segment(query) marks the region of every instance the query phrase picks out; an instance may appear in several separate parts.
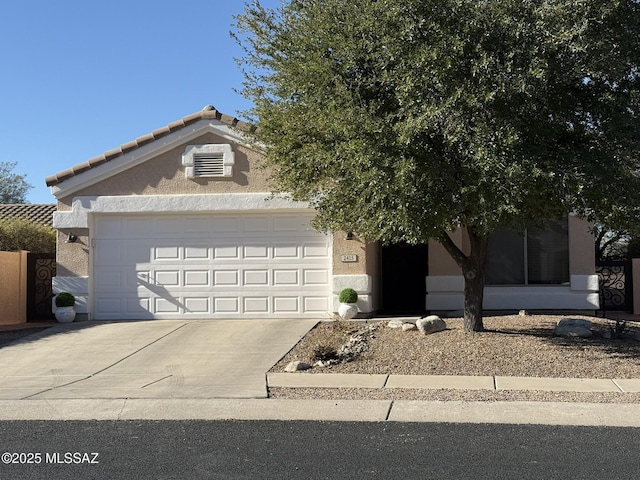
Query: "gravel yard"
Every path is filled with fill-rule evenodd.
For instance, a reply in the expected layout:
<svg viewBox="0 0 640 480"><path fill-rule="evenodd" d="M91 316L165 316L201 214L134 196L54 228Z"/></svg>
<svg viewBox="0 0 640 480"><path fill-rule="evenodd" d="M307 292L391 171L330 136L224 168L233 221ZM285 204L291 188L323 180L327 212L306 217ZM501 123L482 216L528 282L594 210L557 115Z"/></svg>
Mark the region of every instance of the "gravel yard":
<svg viewBox="0 0 640 480"><path fill-rule="evenodd" d="M554 334L555 324L567 316L555 315L509 315L485 317L484 324L487 331L478 333L464 333L461 318L446 319L447 330L426 336L419 332L388 328L384 320L348 322L321 322L272 368L271 372L282 372L289 362L297 360L315 364L314 353L319 347L339 349L354 333L375 325L375 331L367 343L367 349L353 361L329 367L316 367L299 375L323 373L514 376L592 378L640 378L640 341L631 338L640 330L640 326L628 321L625 338L615 339L603 338L602 334L615 326L615 321L594 317L570 316L593 321L594 337L587 339L558 337ZM507 400L585 401L640 403L640 394L622 393L596 393L465 390L361 389L294 389L272 388L269 394L275 398L358 398L381 399L470 400L492 401Z"/></svg>

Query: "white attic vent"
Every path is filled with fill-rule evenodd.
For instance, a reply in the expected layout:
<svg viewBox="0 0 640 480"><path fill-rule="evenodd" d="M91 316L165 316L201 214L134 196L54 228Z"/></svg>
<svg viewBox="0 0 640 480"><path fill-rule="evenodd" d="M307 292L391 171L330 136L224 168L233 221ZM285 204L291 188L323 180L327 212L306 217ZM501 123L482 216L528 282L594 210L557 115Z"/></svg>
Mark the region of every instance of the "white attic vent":
<svg viewBox="0 0 640 480"><path fill-rule="evenodd" d="M224 176L224 153L218 153L216 154L196 154L194 157L194 177Z"/></svg>
<svg viewBox="0 0 640 480"><path fill-rule="evenodd" d="M185 173L187 178L195 178L218 177L226 178L233 176L234 154L230 144L207 144L203 145L191 145L187 146L182 158L182 162L185 167Z"/></svg>

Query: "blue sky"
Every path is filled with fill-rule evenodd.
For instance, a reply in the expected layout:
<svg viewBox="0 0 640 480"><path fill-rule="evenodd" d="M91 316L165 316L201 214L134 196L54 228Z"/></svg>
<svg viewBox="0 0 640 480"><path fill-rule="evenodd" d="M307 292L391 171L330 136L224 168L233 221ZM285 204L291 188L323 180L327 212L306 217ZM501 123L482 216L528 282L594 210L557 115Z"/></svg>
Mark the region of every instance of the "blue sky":
<svg viewBox="0 0 640 480"><path fill-rule="evenodd" d="M15 173L27 175L27 180L33 187L26 196L29 203L55 203L45 183L46 177L105 152L211 104L224 113L239 116L239 112L251 106L233 89L240 87L243 75L233 59L242 53L229 34L234 16L244 10L244 0L186 0L182 2L163 0L113 0L105 1L69 0L21 0L0 2L0 162L17 162ZM261 0L263 5L274 8L279 0Z"/></svg>

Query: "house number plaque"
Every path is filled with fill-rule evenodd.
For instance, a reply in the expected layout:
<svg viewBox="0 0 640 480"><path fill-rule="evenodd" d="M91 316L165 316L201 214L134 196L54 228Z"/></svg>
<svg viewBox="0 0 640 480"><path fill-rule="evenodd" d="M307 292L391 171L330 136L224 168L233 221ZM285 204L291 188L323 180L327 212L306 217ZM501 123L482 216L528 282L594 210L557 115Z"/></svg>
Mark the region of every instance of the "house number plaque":
<svg viewBox="0 0 640 480"><path fill-rule="evenodd" d="M358 260L358 256L354 254L350 254L346 255L342 255L341 257L341 261L344 263L350 263L357 262Z"/></svg>

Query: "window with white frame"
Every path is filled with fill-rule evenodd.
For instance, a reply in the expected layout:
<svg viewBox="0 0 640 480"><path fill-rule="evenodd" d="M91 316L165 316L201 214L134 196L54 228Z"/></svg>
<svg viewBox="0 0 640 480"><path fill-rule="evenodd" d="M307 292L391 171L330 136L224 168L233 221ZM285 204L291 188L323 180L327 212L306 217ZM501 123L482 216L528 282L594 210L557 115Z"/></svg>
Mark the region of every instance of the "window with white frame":
<svg viewBox="0 0 640 480"><path fill-rule="evenodd" d="M542 229L533 227L527 229L523 235L508 231L499 231L494 233L489 240L485 278L485 285L541 285L546 284L555 285L566 284L570 281L569 268L569 253L568 220L565 216L563 220L550 224L548 228Z"/></svg>
<svg viewBox="0 0 640 480"><path fill-rule="evenodd" d="M182 163L185 167L185 174L187 178L197 178L218 177L227 178L233 176L233 168L235 161L235 156L230 144L207 144L203 145L190 145L186 147L182 157Z"/></svg>

